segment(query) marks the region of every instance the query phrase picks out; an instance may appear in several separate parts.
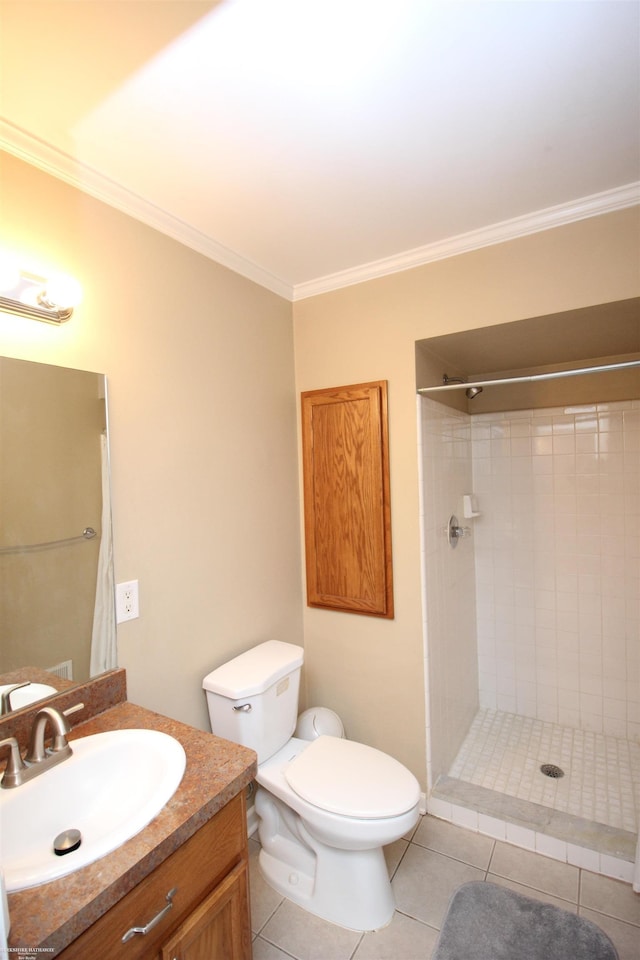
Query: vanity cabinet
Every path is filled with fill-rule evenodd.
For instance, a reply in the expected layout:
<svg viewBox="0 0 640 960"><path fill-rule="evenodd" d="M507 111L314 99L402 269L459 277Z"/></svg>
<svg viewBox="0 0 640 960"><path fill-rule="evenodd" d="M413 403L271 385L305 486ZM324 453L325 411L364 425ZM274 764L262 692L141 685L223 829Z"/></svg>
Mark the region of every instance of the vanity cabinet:
<svg viewBox="0 0 640 960"><path fill-rule="evenodd" d="M85 960L89 957L107 957L113 960L252 960L248 882L248 860L245 798L242 792L224 807L175 852L88 929L59 954L60 960ZM121 939L134 927L144 928L159 915L160 919L144 934L136 933L125 942Z"/></svg>

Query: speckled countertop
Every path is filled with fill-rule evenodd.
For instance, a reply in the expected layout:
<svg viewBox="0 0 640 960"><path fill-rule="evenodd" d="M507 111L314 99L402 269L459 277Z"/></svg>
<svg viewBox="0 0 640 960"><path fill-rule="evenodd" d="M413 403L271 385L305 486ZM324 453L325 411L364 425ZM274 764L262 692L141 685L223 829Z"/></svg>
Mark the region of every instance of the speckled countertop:
<svg viewBox="0 0 640 960"><path fill-rule="evenodd" d="M186 753L186 769L180 787L161 812L149 825L114 852L64 878L9 895L11 929L8 947L39 948L47 957L54 957L164 861L253 779L257 769L255 752L127 702L121 702L84 723L74 727L70 739L109 730L132 728L151 728L170 734L182 743Z"/></svg>
<svg viewBox="0 0 640 960"><path fill-rule="evenodd" d="M0 675L0 684L14 684L28 681L32 683L40 683L49 685L54 687L59 691L64 691L74 686L74 682L54 675L50 672L43 669L32 667L23 667Z"/></svg>

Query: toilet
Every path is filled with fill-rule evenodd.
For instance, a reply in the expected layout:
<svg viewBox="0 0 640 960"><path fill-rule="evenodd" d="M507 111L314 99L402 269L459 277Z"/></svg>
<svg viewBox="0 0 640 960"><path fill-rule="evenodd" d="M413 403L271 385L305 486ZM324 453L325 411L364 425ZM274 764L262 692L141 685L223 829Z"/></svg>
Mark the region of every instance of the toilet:
<svg viewBox="0 0 640 960"><path fill-rule="evenodd" d="M264 877L275 890L317 916L356 931L376 930L389 923L396 908L382 847L403 837L418 821L420 788L413 774L393 758L376 749L341 737L322 733L310 740L295 736L300 676L303 660L303 648L279 641L265 641L209 673L204 681L212 733L256 750L258 756L257 789L255 803L261 847L259 862Z"/></svg>

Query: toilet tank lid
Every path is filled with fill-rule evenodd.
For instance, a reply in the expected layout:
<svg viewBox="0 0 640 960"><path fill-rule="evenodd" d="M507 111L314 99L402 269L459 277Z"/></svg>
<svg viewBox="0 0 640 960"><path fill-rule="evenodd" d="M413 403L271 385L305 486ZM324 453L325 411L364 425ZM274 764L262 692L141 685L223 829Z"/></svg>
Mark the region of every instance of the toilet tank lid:
<svg viewBox="0 0 640 960"><path fill-rule="evenodd" d="M262 693L279 680L301 666L303 662L304 651L302 647L271 639L243 653L212 671L203 679L203 689L235 700L240 698Z"/></svg>

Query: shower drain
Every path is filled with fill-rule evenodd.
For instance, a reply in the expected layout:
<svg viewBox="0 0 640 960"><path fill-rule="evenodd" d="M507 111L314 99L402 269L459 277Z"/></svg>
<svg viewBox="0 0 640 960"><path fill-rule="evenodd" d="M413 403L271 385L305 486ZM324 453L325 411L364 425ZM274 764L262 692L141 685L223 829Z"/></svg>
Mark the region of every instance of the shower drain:
<svg viewBox="0 0 640 960"><path fill-rule="evenodd" d="M556 779L562 778L564 776L564 772L561 768L554 764L547 763L540 766L540 770L544 775L551 778Z"/></svg>

